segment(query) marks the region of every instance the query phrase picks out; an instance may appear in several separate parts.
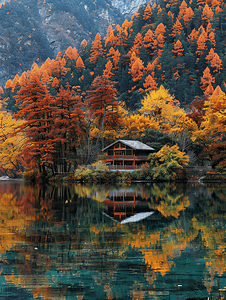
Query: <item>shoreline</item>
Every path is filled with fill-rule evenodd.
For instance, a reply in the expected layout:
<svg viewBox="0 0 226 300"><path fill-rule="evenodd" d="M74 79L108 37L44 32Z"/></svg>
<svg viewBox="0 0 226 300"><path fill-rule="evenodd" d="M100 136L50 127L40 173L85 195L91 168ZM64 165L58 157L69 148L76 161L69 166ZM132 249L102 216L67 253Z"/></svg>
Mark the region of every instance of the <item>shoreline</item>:
<svg viewBox="0 0 226 300"><path fill-rule="evenodd" d="M150 183L173 182L180 183L196 183L200 184L211 183L226 183L226 172L221 173L208 169L208 171L206 167L195 166L195 167L184 168L177 178L173 179L152 179L149 173L136 171L132 172L121 172L117 170L113 172L109 171L100 170L92 171L90 169L89 173L81 174L64 173L58 174L54 176L34 176L30 177L26 176L22 178L11 178L7 176L0 176L0 182L10 181L14 181L29 182L33 184L42 184L65 183L80 183L84 184L89 183L98 183L102 184L111 183Z"/></svg>

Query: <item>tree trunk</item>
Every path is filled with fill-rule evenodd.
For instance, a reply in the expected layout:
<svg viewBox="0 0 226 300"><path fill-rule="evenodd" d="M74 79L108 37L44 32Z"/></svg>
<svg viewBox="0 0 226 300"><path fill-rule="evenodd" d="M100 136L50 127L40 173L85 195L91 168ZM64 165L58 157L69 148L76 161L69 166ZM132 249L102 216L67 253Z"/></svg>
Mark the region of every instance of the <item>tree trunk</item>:
<svg viewBox="0 0 226 300"><path fill-rule="evenodd" d="M105 114L106 113L104 110L104 115L102 121L102 135L103 133L102 140L102 149L104 149L104 128Z"/></svg>

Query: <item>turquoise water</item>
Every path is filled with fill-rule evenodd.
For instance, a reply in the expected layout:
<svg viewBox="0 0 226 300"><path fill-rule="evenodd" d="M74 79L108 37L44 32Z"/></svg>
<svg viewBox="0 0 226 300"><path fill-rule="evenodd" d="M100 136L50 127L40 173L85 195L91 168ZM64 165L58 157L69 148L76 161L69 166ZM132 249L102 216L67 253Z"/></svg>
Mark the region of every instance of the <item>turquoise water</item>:
<svg viewBox="0 0 226 300"><path fill-rule="evenodd" d="M95 185L91 186L76 185L30 186L21 182L5 181L0 183L0 299L128 299L187 299L191 298L202 299L224 299L226 286L226 185L222 184L211 185L199 184L141 184L126 186Z"/></svg>

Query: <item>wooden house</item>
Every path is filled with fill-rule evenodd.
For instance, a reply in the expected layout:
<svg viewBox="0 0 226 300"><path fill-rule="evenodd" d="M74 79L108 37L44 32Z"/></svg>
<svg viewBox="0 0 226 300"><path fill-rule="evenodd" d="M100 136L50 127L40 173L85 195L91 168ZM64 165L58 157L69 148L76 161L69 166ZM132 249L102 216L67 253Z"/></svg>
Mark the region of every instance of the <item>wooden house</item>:
<svg viewBox="0 0 226 300"><path fill-rule="evenodd" d="M142 164L143 164L147 161L148 155L154 151L155 151L153 148L143 143L138 141L128 140L118 140L103 149L102 151L105 152L105 163L108 164L111 170L115 170L119 169L126 170L140 169Z"/></svg>

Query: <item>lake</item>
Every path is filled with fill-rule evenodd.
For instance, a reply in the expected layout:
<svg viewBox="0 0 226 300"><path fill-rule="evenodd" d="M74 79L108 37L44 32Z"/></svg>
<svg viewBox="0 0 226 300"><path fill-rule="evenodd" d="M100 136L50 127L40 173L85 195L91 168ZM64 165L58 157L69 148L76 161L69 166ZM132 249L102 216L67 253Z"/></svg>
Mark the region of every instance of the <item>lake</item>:
<svg viewBox="0 0 226 300"><path fill-rule="evenodd" d="M76 299L80 300L93 299L168 299L225 299L226 295L226 184L209 184L193 183L183 184L165 183L161 184L103 185L84 185L78 184L64 185L32 186L20 181L0 181L0 254L1 258L0 269L0 299Z"/></svg>

